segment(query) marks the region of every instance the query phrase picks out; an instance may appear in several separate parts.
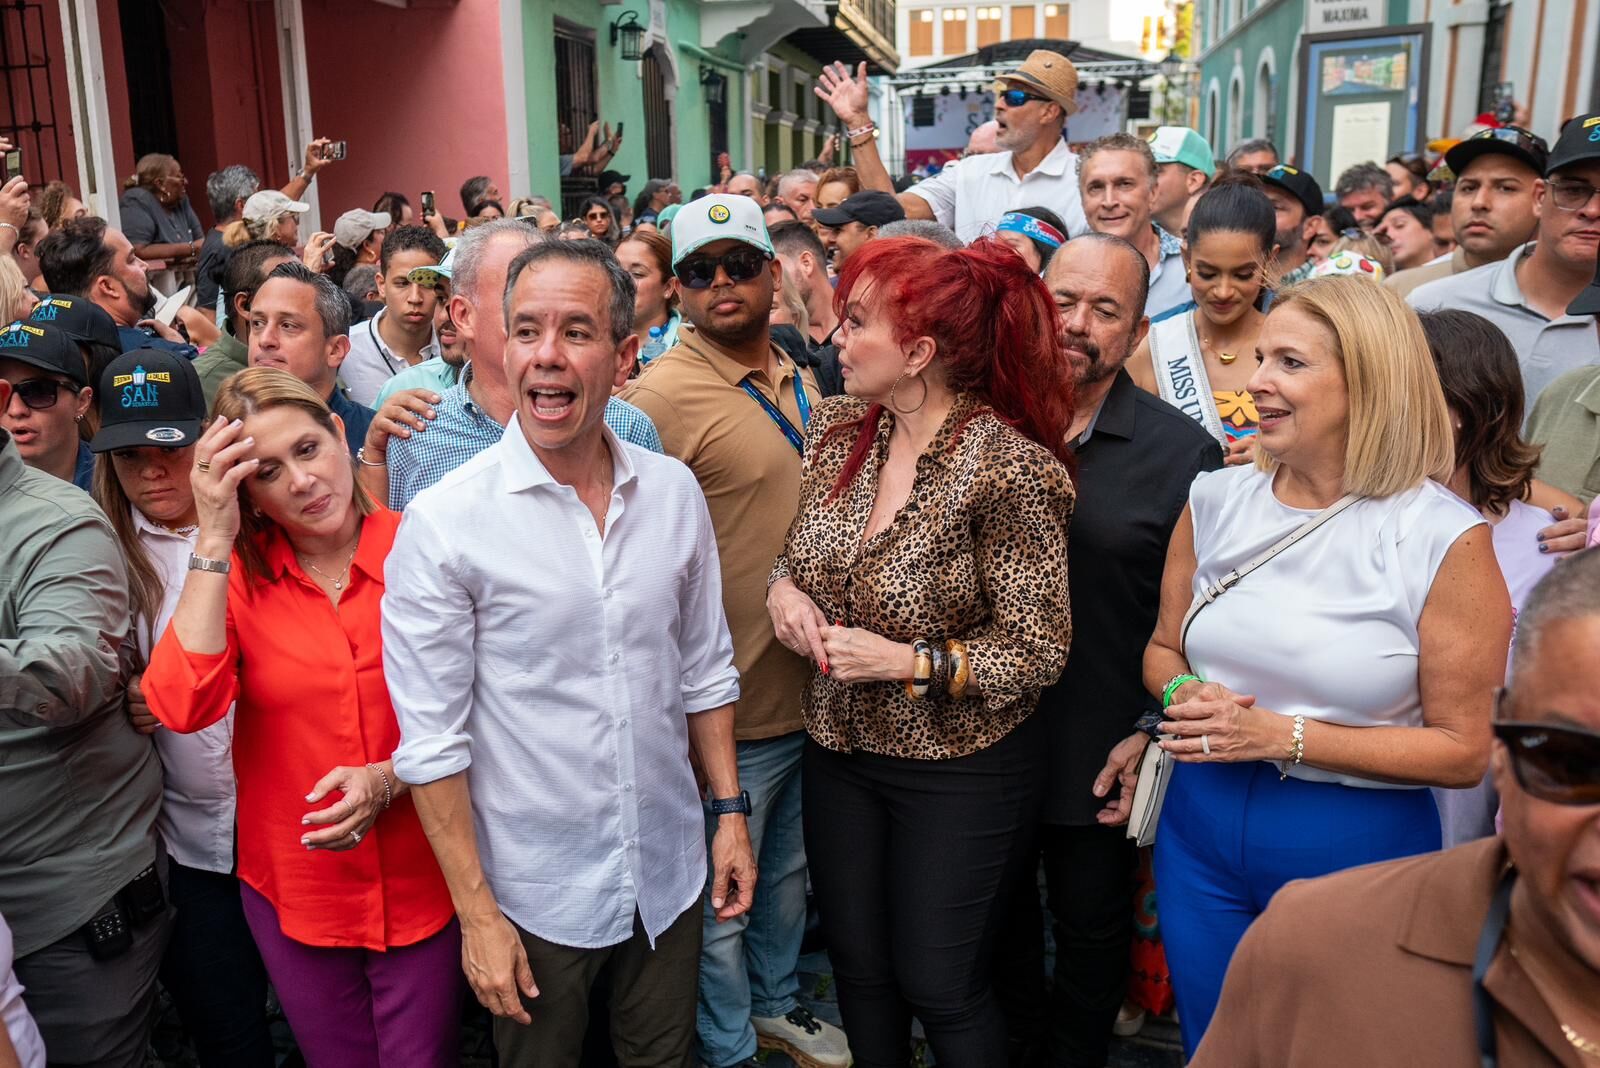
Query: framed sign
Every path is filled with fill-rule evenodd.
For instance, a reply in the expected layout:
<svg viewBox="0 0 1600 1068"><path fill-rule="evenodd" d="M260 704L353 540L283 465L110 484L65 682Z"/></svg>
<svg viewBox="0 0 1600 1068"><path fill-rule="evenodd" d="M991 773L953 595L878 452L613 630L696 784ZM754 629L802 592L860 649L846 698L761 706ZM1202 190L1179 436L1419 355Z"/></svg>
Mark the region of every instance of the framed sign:
<svg viewBox="0 0 1600 1068"><path fill-rule="evenodd" d="M1306 35L1302 40L1298 68L1304 72L1300 100L1298 159L1302 168L1315 176L1330 193L1339 175L1351 165L1369 161L1380 165L1397 154L1417 150L1426 138L1422 126L1426 115L1427 65L1430 25L1416 25Z"/></svg>

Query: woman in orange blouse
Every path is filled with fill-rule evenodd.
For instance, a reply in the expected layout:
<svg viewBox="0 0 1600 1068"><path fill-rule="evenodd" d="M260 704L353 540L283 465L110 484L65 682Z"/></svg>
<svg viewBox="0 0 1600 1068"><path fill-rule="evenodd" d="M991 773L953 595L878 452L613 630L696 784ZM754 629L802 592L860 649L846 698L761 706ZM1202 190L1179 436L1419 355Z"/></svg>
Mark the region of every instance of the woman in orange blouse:
<svg viewBox="0 0 1600 1068"><path fill-rule="evenodd" d="M780 641L819 665L803 699L808 740L802 779L806 851L857 1068L904 1068L912 1013L922 1022L939 1065L1005 1065L1005 1029L988 981L997 910L1026 866L1046 774L1043 726L1033 714L1041 688L1060 675L1070 638L1065 551L1075 491L1063 461L1073 390L1049 292L1018 256L989 239L953 252L916 239L879 239L849 258L836 294L842 321L837 343L848 396L825 400L811 421L799 509L774 572L767 603Z"/></svg>
<svg viewBox="0 0 1600 1068"><path fill-rule="evenodd" d="M383 677L380 618L385 563L400 517L375 505L357 485L339 418L302 382L283 371L253 367L232 377L217 394L214 420L196 446L192 478L200 528L188 576L173 619L154 651L142 685L151 711L170 729L192 733L219 721L237 700L233 754L238 787L237 844L246 918L309 1066L446 1065L459 1060L460 936L449 894L406 791L389 760L400 734Z"/></svg>

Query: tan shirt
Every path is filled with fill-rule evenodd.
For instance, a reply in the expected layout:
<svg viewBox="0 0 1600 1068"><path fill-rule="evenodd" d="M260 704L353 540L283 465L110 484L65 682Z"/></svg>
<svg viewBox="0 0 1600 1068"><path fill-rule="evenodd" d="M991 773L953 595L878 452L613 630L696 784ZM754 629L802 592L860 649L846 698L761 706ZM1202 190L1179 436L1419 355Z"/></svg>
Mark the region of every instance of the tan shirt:
<svg viewBox="0 0 1600 1068"><path fill-rule="evenodd" d="M1426 283L1449 277L1471 269L1465 260L1463 252L1458 246L1447 259L1439 262L1432 262L1413 268L1397 272L1386 278L1382 284L1404 300L1416 288Z"/></svg>
<svg viewBox="0 0 1600 1068"><path fill-rule="evenodd" d="M742 741L775 737L802 729L800 696L809 675L808 662L785 648L776 638L766 607L767 578L796 512L801 480L801 456L766 411L739 384L747 379L799 429L804 429L793 382L797 373L813 409L822 401L812 371L799 368L774 345L772 351L779 370L776 383L765 372L752 370L685 323L676 346L652 362L623 398L647 412L658 430L666 453L684 462L693 471L707 500L720 556L725 611L733 640L742 693L736 708L735 737Z"/></svg>
<svg viewBox="0 0 1600 1068"><path fill-rule="evenodd" d="M1474 1025L1472 969L1478 940L1501 874L1510 861L1498 836L1437 853L1365 867L1284 887L1249 929L1231 961L1218 1010L1190 1066L1194 1068L1342 1068L1355 1065L1463 1066L1480 1064ZM1503 941L1486 974L1485 988L1493 1002L1498 1061L1503 1068L1584 1068L1584 1059L1564 1038L1559 1024L1511 950L1514 931Z"/></svg>

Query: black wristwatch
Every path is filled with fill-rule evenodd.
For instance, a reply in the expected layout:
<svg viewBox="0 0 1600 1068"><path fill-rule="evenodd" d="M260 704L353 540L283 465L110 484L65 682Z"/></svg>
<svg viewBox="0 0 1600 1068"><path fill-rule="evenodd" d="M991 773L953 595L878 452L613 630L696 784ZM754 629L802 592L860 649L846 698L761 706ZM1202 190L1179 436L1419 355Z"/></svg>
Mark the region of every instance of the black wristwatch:
<svg viewBox="0 0 1600 1068"><path fill-rule="evenodd" d="M710 812L714 815L719 816L729 814L742 814L748 816L752 813L752 807L748 791L741 791L737 797L714 799L710 802Z"/></svg>

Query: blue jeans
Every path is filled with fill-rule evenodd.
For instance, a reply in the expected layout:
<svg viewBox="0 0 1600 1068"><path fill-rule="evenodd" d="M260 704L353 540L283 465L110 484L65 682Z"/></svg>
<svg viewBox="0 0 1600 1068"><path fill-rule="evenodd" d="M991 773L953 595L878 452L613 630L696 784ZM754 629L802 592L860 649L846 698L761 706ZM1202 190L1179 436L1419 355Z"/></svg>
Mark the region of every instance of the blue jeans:
<svg viewBox="0 0 1600 1068"><path fill-rule="evenodd" d="M1264 910L1274 893L1290 880L1315 877L1359 866L1438 850L1441 841L1438 814L1431 792L1422 788L1365 788L1295 779L1282 780L1275 763L1180 763L1171 777L1154 850L1154 869L1162 938L1171 972L1186 1057L1192 1057L1217 1008L1228 963L1250 923Z"/></svg>
<svg viewBox="0 0 1600 1068"><path fill-rule="evenodd" d="M799 982L796 971L806 921L806 865L801 818L801 757L807 737L800 731L774 738L736 743L741 787L750 794L749 835L760 873L752 910L735 919L719 924L709 903L709 874L705 899L697 1023L702 1060L713 1066L732 1065L756 1054L757 1044L751 1016L780 1017L795 1009ZM711 841L717 820L707 814L707 842Z"/></svg>

